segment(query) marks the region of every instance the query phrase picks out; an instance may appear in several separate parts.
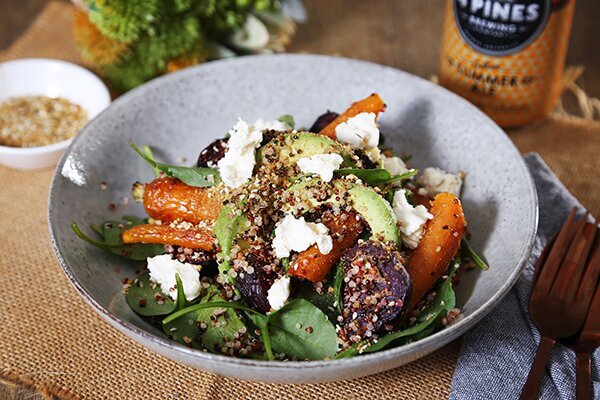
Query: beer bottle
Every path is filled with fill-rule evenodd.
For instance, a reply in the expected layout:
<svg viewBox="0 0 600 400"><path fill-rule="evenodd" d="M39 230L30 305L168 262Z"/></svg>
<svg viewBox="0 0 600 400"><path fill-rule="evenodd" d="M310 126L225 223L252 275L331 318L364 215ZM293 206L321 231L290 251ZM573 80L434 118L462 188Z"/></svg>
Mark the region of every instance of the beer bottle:
<svg viewBox="0 0 600 400"><path fill-rule="evenodd" d="M500 125L506 127L519 126L544 117L551 111L559 96L575 0L447 0L440 65L439 83L471 101L489 115Z"/></svg>

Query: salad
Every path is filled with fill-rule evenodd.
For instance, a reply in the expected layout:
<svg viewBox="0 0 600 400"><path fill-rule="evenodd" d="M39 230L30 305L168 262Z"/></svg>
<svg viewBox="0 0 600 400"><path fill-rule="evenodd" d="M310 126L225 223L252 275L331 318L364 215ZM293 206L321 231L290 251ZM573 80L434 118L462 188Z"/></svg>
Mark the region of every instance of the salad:
<svg viewBox="0 0 600 400"><path fill-rule="evenodd" d="M90 244L141 263L138 276L124 279L123 292L130 309L160 326L168 337L187 346L207 352L269 360L313 360L343 358L373 352L419 340L460 319L453 288L461 265L488 268L465 239L466 221L459 197L464 176L433 167L418 171L407 166L407 158L400 157L387 147L376 120L387 106L376 93L354 103L342 113L326 112L308 129L295 129L293 117L286 115L274 121L260 119L252 123L239 119L225 138L216 140L200 152L196 166L188 167L157 162L150 147L130 145L154 170L156 178L149 183L133 183L133 198L143 204L147 218L128 216L90 227L96 238L88 236L74 223L74 233Z"/></svg>

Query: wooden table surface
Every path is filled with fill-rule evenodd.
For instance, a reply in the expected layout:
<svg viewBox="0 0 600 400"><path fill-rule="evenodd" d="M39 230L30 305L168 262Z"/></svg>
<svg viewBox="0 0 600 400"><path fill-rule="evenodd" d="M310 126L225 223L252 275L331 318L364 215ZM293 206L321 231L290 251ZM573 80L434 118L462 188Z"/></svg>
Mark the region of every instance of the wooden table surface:
<svg viewBox="0 0 600 400"><path fill-rule="evenodd" d="M368 60L399 68L426 78L437 73L442 23L443 6L441 0L375 0L371 1L351 0L303 0L309 14L309 22L300 26L290 51L340 55ZM600 196L595 177L600 168L598 153L600 146L600 127L576 126L546 121L508 133L521 152L538 151L574 194L596 215L600 214ZM586 72L583 79L583 87L590 96L600 97L600 14L600 4L598 0L578 0L567 64L586 66ZM0 50L5 48L24 32L45 4L44 0L0 0ZM34 390L23 387L0 387L0 398L38 398Z"/></svg>

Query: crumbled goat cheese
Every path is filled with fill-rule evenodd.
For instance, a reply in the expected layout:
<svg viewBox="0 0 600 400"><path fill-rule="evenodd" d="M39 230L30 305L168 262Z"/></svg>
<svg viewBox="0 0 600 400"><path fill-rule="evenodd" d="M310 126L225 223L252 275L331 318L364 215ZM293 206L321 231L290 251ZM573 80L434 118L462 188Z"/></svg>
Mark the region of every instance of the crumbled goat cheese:
<svg viewBox="0 0 600 400"><path fill-rule="evenodd" d="M395 193L392 204L394 213L400 226L400 234L402 242L410 249L415 249L418 245L423 233L424 227L427 221L433 217L422 204L415 207L408 203L406 198L405 189L401 189Z"/></svg>
<svg viewBox="0 0 600 400"><path fill-rule="evenodd" d="M377 147L379 140L380 133L376 123L376 114L363 112L337 125L335 129L337 141L349 144L355 147L366 149Z"/></svg>
<svg viewBox="0 0 600 400"><path fill-rule="evenodd" d="M159 284L162 291L175 301L177 297L176 279L175 275L178 274L181 280L186 299L190 301L199 296L201 292L201 285L199 271L199 266L188 263L183 263L177 260L172 259L170 255L166 254L147 258L148 268L150 275L150 280L155 283Z"/></svg>
<svg viewBox="0 0 600 400"><path fill-rule="evenodd" d="M459 197L462 185L462 178L458 175L447 172L439 168L430 167L425 169L424 169L421 175L417 180L418 184L423 186L430 196L434 196L441 193L448 192L458 197Z"/></svg>
<svg viewBox="0 0 600 400"><path fill-rule="evenodd" d="M278 258L284 258L289 256L291 251L301 252L305 250L316 243L321 254L327 254L331 251L333 243L331 236L328 235L328 229L323 223L310 223L305 221L304 217L296 218L289 213L277 226L275 230L275 237L273 241L273 247Z"/></svg>
<svg viewBox="0 0 600 400"><path fill-rule="evenodd" d="M270 305L273 310L278 310L284 306L288 299L290 295L290 279L288 276L284 276L274 281L273 285L268 289L267 294L267 298Z"/></svg>
<svg viewBox="0 0 600 400"><path fill-rule="evenodd" d="M382 155L381 157L383 165L383 168L387 170L391 175L400 175L409 171L406 165L403 160L399 157L389 157Z"/></svg>
<svg viewBox="0 0 600 400"><path fill-rule="evenodd" d="M338 170L344 159L339 154L318 154L311 157L300 158L297 163L302 172L318 174L324 182L329 182L332 180L334 170Z"/></svg>
<svg viewBox="0 0 600 400"><path fill-rule="evenodd" d="M372 147L374 148L366 149L365 151L367 155L373 162L379 166L381 165L383 155L378 147Z"/></svg>
<svg viewBox="0 0 600 400"><path fill-rule="evenodd" d="M288 131L292 129L287 123L277 120L270 120L258 119L253 124L257 129L262 131L265 130Z"/></svg>
<svg viewBox="0 0 600 400"><path fill-rule="evenodd" d="M238 187L242 185L251 178L255 162L255 152L262 141L262 131L255 126L247 123L240 118L233 128L229 131L230 137L228 143L228 149L224 157L217 163L221 177L226 186L234 188Z"/></svg>

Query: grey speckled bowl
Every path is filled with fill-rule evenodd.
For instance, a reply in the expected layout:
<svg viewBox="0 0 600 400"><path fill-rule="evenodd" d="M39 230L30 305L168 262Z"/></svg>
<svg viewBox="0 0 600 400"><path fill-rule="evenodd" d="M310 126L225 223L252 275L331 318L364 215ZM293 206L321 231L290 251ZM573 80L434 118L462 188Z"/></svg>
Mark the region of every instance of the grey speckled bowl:
<svg viewBox="0 0 600 400"><path fill-rule="evenodd" d="M86 301L112 325L143 345L171 359L208 371L237 378L276 382L304 383L354 378L390 369L420 358L462 335L495 306L515 282L531 250L537 224L537 200L533 182L518 152L501 129L470 103L431 83L398 70L370 63L339 58L305 55L278 55L249 57L210 63L157 79L121 97L86 127L74 141L57 167L50 195L49 220L54 248L65 273ZM260 117L272 119L287 113L293 114L299 126L310 126L316 117L328 109L343 110L352 102L373 92L379 92L389 106L379 120L388 144L398 151L412 153L414 167L437 166L453 171L464 170L467 176L463 199L475 248L483 252L492 267L487 273L467 273L457 291L465 318L449 328L418 342L378 353L342 360L306 362L265 362L214 355L190 349L167 339L161 331L130 310L120 292L122 277L133 277L136 265L92 247L75 237L68 226L73 220L83 226L128 214L143 215L142 207L120 203L120 199L129 194L132 182L152 180L152 170L127 145L128 141L160 147L159 158L173 162L181 156L193 163L202 148L214 139L223 135L240 116L251 121ZM107 204L118 203L117 211L108 211ZM108 190L100 191L101 181L108 183ZM121 274L113 272L115 265L121 265Z"/></svg>

